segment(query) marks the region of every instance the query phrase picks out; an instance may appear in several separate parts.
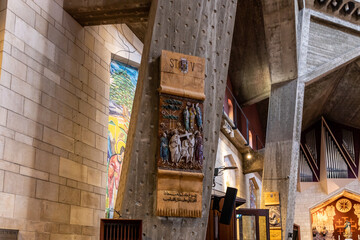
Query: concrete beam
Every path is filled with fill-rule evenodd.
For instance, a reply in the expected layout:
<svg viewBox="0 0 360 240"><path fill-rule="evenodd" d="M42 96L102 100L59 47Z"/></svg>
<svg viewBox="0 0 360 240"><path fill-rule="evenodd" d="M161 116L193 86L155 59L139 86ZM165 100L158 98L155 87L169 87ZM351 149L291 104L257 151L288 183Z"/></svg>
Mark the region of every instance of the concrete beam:
<svg viewBox="0 0 360 240"><path fill-rule="evenodd" d="M242 105L251 102L263 100L266 95L268 96L270 92L270 76L268 58L266 48L263 15L261 0L250 0L246 1L238 1L237 12L235 22L235 30L236 34L234 36L231 50L231 54L229 70L229 76L232 83L233 92L238 102Z"/></svg>
<svg viewBox="0 0 360 240"><path fill-rule="evenodd" d="M298 1L290 0L263 0L263 11L266 42L270 67L271 84L274 84L289 81L297 78L297 56L296 33L296 26L295 22L296 18L295 5Z"/></svg>
<svg viewBox="0 0 360 240"><path fill-rule="evenodd" d="M304 92L304 84L296 79L285 83L277 84L272 85L270 100L269 104L267 132L265 154L262 189L262 196L264 196L264 192L279 192L280 196L282 224L282 239L288 239L289 233L293 232L294 211L298 172L298 167L300 142L302 115ZM262 197L261 204L262 208L265 207L264 197Z"/></svg>
<svg viewBox="0 0 360 240"><path fill-rule="evenodd" d="M143 219L143 239L205 239L210 205L213 176L221 122L223 105L233 32L237 1L195 0L170 1L165 0L153 0L150 12L148 25L133 108L121 176L116 205L116 210L120 211L122 218ZM155 216L156 188L156 168L158 144L158 129L159 95L157 91L160 79L159 68L159 58L162 50L169 50L206 58L205 92L206 98L204 105L204 155L205 159L203 169L204 176L203 187L202 218L168 218Z"/></svg>

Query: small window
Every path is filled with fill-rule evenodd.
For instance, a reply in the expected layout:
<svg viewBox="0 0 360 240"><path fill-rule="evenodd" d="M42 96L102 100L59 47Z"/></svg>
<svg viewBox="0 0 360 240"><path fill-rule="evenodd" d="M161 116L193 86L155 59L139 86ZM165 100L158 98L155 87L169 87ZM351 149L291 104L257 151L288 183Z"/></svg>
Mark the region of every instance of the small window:
<svg viewBox="0 0 360 240"><path fill-rule="evenodd" d="M228 100L228 105L229 109L228 113L228 117L234 122L234 117L233 104L231 100L229 98Z"/></svg>
<svg viewBox="0 0 360 240"><path fill-rule="evenodd" d="M252 149L253 147L253 138L251 130L249 130L249 140L248 138L249 142L249 145Z"/></svg>

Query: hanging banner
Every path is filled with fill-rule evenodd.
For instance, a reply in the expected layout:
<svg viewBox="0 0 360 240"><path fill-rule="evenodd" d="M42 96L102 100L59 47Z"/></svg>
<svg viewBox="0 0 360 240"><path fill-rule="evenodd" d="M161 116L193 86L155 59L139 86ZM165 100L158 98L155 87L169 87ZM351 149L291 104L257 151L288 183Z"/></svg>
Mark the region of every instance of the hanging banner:
<svg viewBox="0 0 360 240"><path fill-rule="evenodd" d="M204 90L205 68L205 59L197 57L166 51L162 51L161 62L161 76L159 92L160 93L159 114L159 131L158 136L159 140L157 182L157 200L156 215L161 216L184 217L201 217L202 209L202 200L203 178L202 168L204 160L203 151L203 111L203 102L205 98Z"/></svg>

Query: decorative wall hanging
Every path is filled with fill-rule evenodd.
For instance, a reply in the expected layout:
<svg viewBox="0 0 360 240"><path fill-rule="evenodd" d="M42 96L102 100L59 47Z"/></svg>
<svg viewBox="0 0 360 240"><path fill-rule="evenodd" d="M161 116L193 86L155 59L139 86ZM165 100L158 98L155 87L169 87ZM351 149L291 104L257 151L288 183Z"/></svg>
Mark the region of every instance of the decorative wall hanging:
<svg viewBox="0 0 360 240"><path fill-rule="evenodd" d="M269 211L269 219L270 235L270 239L273 240L281 239L282 230L281 225L281 213L280 196L279 192L264 192L265 206Z"/></svg>
<svg viewBox="0 0 360 240"><path fill-rule="evenodd" d="M359 239L360 235L359 221L360 211L360 205L358 201L358 197L355 198L357 200L346 197L351 195L347 194L346 196L339 197L329 200L315 209L311 213L313 240L330 240Z"/></svg>
<svg viewBox="0 0 360 240"><path fill-rule="evenodd" d="M201 217L202 209L202 204L203 176L202 169L204 160L203 137L203 102L205 98L204 92L205 60L201 58L162 50L160 69L161 73L160 87L159 90L160 95L159 110L159 130L158 137L159 145L157 167L158 165L157 192L157 200L156 215L161 216L184 217Z"/></svg>

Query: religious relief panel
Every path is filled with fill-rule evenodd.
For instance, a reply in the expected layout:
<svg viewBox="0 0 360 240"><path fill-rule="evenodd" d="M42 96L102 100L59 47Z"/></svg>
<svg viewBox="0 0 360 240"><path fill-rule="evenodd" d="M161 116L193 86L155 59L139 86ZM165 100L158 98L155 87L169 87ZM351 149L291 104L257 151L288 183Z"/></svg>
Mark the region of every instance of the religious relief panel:
<svg viewBox="0 0 360 240"><path fill-rule="evenodd" d="M201 102L191 99L177 97L169 95L160 95L160 114L159 118L160 126L159 136L160 142L160 157L158 161L158 167L164 169L200 171L201 172L204 158L203 156L202 117L203 107Z"/></svg>
<svg viewBox="0 0 360 240"><path fill-rule="evenodd" d="M202 169L204 160L203 121L203 102L205 98L204 91L205 62L203 58L196 57L167 51L163 51L161 58L161 69L159 113L159 133L158 137L159 145L158 158L157 162L158 168L157 195L157 208L156 212L158 216L189 217L201 217L202 209L201 205L202 199L202 184L203 176Z"/></svg>
<svg viewBox="0 0 360 240"><path fill-rule="evenodd" d="M312 232L314 240L356 240L360 239L359 216L360 218L360 204L356 201L352 199L345 197L335 199L328 204L316 210L311 213L312 221Z"/></svg>

